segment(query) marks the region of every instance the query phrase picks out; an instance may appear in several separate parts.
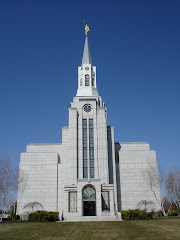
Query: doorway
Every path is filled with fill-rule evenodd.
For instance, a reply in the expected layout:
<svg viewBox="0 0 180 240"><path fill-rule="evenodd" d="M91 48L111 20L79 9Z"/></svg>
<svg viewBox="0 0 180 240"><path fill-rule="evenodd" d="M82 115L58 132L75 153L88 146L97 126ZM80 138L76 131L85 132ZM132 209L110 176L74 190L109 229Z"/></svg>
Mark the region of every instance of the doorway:
<svg viewBox="0 0 180 240"><path fill-rule="evenodd" d="M95 216L96 214L96 205L95 207L96 203L95 201L84 201L84 216Z"/></svg>
<svg viewBox="0 0 180 240"><path fill-rule="evenodd" d="M96 216L96 193L95 188L91 185L86 185L83 189L82 193L83 195L83 215L86 216Z"/></svg>

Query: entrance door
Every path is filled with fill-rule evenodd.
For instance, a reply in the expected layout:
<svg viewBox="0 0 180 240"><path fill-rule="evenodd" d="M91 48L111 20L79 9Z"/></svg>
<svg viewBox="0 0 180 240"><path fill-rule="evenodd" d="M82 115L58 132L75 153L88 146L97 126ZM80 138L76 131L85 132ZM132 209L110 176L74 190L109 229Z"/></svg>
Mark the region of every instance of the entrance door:
<svg viewBox="0 0 180 240"><path fill-rule="evenodd" d="M90 185L86 185L83 189L83 215L86 216L96 216L96 192L94 188Z"/></svg>
<svg viewBox="0 0 180 240"><path fill-rule="evenodd" d="M95 201L84 201L84 216L95 216L96 214L96 206Z"/></svg>

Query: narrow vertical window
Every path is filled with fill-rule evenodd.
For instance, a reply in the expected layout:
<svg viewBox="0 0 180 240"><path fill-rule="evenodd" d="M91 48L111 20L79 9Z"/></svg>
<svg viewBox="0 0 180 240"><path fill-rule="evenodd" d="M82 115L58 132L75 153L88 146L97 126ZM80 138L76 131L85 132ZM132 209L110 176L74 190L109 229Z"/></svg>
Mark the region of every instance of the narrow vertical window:
<svg viewBox="0 0 180 240"><path fill-rule="evenodd" d="M93 119L89 119L89 151L90 167L90 178L94 178L94 143L93 128Z"/></svg>
<svg viewBox="0 0 180 240"><path fill-rule="evenodd" d="M89 75L87 73L85 76L85 86L89 86Z"/></svg>
<svg viewBox="0 0 180 240"><path fill-rule="evenodd" d="M80 82L80 86L84 85L83 84L83 81L81 77Z"/></svg>
<svg viewBox="0 0 180 240"><path fill-rule="evenodd" d="M92 78L92 86L94 86L94 78Z"/></svg>
<svg viewBox="0 0 180 240"><path fill-rule="evenodd" d="M69 212L77 212L77 192L69 192Z"/></svg>
<svg viewBox="0 0 180 240"><path fill-rule="evenodd" d="M102 201L102 211L110 211L110 207L109 192L107 191L105 191L101 193Z"/></svg>
<svg viewBox="0 0 180 240"><path fill-rule="evenodd" d="M83 178L87 178L88 177L87 164L87 119L83 119Z"/></svg>

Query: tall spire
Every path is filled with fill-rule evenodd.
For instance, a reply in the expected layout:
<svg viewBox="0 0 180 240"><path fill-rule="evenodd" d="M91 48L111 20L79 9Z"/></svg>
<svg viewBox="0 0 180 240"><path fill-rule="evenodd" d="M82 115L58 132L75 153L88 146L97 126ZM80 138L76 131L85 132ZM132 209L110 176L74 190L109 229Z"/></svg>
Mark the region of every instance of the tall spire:
<svg viewBox="0 0 180 240"><path fill-rule="evenodd" d="M76 96L80 97L84 97L99 96L98 94L96 82L96 67L94 66L92 66L92 62L90 50L88 40L88 31L90 31L88 26L84 22L85 30L85 35L86 37L85 42L83 55L81 67L78 67L78 87Z"/></svg>
<svg viewBox="0 0 180 240"><path fill-rule="evenodd" d="M92 66L92 62L90 50L89 46L88 37L86 36L84 48L83 56L82 61L82 65L85 64L91 64Z"/></svg>

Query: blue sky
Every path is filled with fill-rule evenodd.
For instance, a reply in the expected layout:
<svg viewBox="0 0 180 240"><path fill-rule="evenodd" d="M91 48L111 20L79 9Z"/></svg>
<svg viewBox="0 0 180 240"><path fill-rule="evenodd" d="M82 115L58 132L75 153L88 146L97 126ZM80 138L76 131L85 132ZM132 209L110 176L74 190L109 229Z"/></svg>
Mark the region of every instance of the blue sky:
<svg viewBox="0 0 180 240"><path fill-rule="evenodd" d="M76 94L77 86L77 68L81 63L85 38L83 20L87 22L90 27L89 40L93 64L97 67L97 82L99 94L104 98L108 112L108 125L115 126L115 140L122 142L149 142L152 149L156 150L158 162L167 169L180 165L180 32L180 1L172 0L142 0L92 1L88 2L84 1L28 0L19 1L1 0L0 5L0 128L0 156L8 155L14 166L18 165L20 153L25 151L27 143L56 143L61 142L61 127L68 125L68 111L69 103Z"/></svg>

